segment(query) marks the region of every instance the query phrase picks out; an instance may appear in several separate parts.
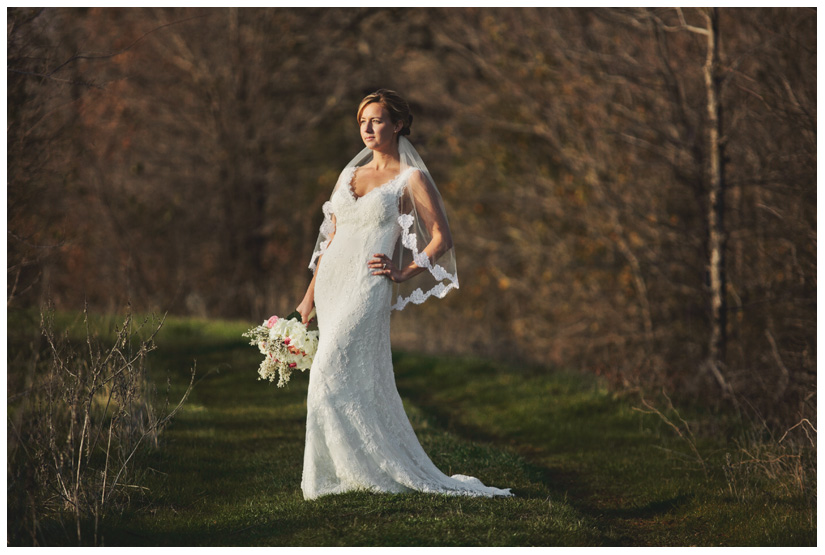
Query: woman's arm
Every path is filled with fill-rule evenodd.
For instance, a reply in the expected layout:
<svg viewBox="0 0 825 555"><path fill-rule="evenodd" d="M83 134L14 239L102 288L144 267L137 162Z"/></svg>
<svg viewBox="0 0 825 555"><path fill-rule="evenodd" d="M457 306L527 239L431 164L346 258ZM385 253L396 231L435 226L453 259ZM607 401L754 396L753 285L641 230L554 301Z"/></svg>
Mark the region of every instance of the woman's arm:
<svg viewBox="0 0 825 555"><path fill-rule="evenodd" d="M302 323L306 324L313 309L314 305L315 276L313 276L303 299L298 306L296 310L301 314Z"/></svg>
<svg viewBox="0 0 825 555"><path fill-rule="evenodd" d="M445 253L452 248L453 241L445 215L441 208L435 188L426 176L420 171L414 171L409 178L409 193L413 198L416 210L432 238L422 251L433 264ZM373 275L385 275L395 282L403 282L426 270L412 261L403 268L396 268L388 256L379 253L370 261L369 266L374 269Z"/></svg>
<svg viewBox="0 0 825 555"><path fill-rule="evenodd" d="M304 297L296 309L301 315L302 319L302 323L306 324L309 320L309 316L313 310L314 304L314 296L316 279L323 256L322 254L318 259L313 277L308 287ZM332 231L328 237L326 248L328 248L334 237L336 231ZM333 225L335 225L335 217L333 214L332 219Z"/></svg>

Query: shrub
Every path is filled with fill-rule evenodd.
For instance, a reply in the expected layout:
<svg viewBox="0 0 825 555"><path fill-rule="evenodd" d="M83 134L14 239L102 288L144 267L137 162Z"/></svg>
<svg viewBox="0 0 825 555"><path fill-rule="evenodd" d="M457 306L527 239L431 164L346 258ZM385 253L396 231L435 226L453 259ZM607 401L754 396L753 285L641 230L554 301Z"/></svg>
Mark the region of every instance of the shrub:
<svg viewBox="0 0 825 555"><path fill-rule="evenodd" d="M83 312L84 331L79 340L70 336L69 330L57 331L53 308L49 307L40 314L39 341L19 342L9 348L9 386L21 389L8 397L8 540L10 544L43 544L45 524L60 526L81 545L84 541L81 523L94 524L93 538L85 543L98 543L97 530L100 520L108 514L124 507L145 489L140 483L144 473L141 463L148 450L158 446L158 436L185 402L194 384L195 368L191 371L189 383L177 404L169 411L169 381L163 406L158 407L156 387L147 377L146 355L156 348L155 339L163 325L163 319L147 318L135 327L130 308L126 313L121 325L114 327L113 336L105 340L91 329L88 311ZM73 532L64 525L64 520L74 521Z"/></svg>

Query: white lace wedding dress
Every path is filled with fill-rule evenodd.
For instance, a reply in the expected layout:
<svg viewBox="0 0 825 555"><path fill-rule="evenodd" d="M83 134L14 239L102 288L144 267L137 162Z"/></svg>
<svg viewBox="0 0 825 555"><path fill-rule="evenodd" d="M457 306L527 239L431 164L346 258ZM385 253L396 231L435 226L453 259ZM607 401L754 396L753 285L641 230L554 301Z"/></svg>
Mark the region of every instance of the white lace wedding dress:
<svg viewBox="0 0 825 555"><path fill-rule="evenodd" d="M407 169L390 181L359 198L352 192L351 183L355 168L348 168L342 176L342 184L323 209L335 215L335 235L325 250L316 276L315 301L321 340L311 368L307 403L308 407L302 489L306 499L353 490L380 492L401 492L416 491L452 495L483 496L511 496L510 490L484 486L477 478L461 475L447 476L437 469L422 448L405 413L395 384L390 347L390 317L392 282L383 276L373 276L367 262L376 253L391 253L402 230L398 201L414 168Z"/></svg>

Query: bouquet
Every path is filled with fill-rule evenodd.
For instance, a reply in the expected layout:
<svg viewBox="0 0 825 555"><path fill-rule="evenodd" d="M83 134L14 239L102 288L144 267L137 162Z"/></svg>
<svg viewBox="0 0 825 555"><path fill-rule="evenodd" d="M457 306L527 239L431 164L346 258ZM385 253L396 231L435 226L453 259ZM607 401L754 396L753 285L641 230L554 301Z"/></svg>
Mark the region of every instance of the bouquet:
<svg viewBox="0 0 825 555"><path fill-rule="evenodd" d="M258 371L259 379L265 379L271 382L278 378L277 387L284 387L289 381L292 371L296 369L303 371L310 369L318 344L319 332L302 323L300 314L296 311L285 318L273 316L260 325L250 329L242 336L250 338L250 345L257 346L264 357ZM314 309L310 316L310 325L314 319Z"/></svg>

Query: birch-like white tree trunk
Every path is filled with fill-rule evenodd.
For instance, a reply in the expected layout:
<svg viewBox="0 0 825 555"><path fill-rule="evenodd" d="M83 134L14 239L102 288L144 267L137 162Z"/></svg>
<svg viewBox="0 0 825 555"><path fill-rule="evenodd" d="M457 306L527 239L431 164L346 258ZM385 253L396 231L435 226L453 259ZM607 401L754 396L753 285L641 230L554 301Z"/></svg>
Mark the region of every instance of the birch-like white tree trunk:
<svg viewBox="0 0 825 555"><path fill-rule="evenodd" d="M724 365L726 346L726 295L725 250L726 236L724 223L725 197L724 160L724 142L722 130L722 106L719 98L720 80L718 8L709 8L706 14L707 24L707 53L704 71L707 105L708 169L708 220L709 240L708 251L709 255L708 268L710 285L711 327L709 341L708 361L715 377L722 387L727 389L727 385L719 367Z"/></svg>

